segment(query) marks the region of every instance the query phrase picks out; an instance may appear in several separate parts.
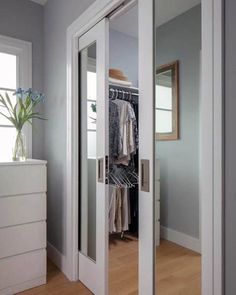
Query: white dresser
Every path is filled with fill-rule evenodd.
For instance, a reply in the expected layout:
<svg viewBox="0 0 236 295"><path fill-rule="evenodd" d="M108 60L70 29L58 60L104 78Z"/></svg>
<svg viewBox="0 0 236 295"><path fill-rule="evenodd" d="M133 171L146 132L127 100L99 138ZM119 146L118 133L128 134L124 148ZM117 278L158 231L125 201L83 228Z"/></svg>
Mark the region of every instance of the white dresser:
<svg viewBox="0 0 236 295"><path fill-rule="evenodd" d="M46 162L39 160L28 160L24 162L0 162L0 295L13 294L46 283Z"/></svg>

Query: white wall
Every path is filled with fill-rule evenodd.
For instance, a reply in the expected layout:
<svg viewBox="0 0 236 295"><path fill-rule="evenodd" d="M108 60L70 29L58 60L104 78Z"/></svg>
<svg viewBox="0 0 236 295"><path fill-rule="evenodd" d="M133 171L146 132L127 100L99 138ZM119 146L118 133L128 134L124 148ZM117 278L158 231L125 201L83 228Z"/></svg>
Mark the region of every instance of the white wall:
<svg viewBox="0 0 236 295"><path fill-rule="evenodd" d="M45 115L48 119L45 130L45 157L48 161L48 239L51 244L58 249L61 253L65 254L65 230L66 208L65 192L66 186L66 94L66 31L68 26L85 11L88 6L94 2L93 0L48 0L44 10L44 90L47 97L45 104Z"/></svg>
<svg viewBox="0 0 236 295"><path fill-rule="evenodd" d="M43 7L40 5L28 0L0 0L0 34L3 35L27 41L32 42L32 65L33 71L32 88L40 92L43 92ZM33 144L32 146L34 158L44 158L44 134L43 130L46 123L39 120L33 120ZM42 112L43 112L44 105L42 105L37 109Z"/></svg>

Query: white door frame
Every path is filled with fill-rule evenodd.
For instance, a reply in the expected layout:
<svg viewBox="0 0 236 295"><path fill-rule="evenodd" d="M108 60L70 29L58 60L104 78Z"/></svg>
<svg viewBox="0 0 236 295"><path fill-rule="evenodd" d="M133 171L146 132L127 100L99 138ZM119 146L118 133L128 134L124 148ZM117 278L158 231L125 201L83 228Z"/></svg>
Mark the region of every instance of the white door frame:
<svg viewBox="0 0 236 295"><path fill-rule="evenodd" d="M223 278L222 269L223 262L222 247L223 231L222 226L223 222L222 213L222 146L223 133L222 124L222 31L223 20L222 16L223 12L222 4L222 0L202 0L202 91L201 120L204 127L201 136L201 203L202 245L201 249L202 255L202 295L222 295L222 282ZM78 170L78 100L78 38L122 3L124 0L97 0L76 20L69 27L67 31L67 153L66 160L67 164L66 187L66 247L65 264L63 270L69 279L73 281L78 279L77 257L78 253Z"/></svg>
<svg viewBox="0 0 236 295"><path fill-rule="evenodd" d="M202 295L221 295L223 291L223 192L223 112L222 99L223 95L222 76L223 71L222 60L223 52L222 48L223 44L223 0L202 0L202 78L201 85L202 89L201 102L201 123L203 127L201 133L200 187L201 203L201 242L202 264Z"/></svg>

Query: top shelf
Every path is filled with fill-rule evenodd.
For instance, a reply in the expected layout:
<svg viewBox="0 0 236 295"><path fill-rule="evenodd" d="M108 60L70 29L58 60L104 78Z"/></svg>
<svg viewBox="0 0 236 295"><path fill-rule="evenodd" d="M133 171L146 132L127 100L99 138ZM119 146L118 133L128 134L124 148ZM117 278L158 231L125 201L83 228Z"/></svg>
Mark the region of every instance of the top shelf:
<svg viewBox="0 0 236 295"><path fill-rule="evenodd" d="M116 84L110 83L109 84L109 88L113 88L112 87L122 90L122 89L125 90L134 92L138 93L139 91L139 89L135 87L130 87Z"/></svg>

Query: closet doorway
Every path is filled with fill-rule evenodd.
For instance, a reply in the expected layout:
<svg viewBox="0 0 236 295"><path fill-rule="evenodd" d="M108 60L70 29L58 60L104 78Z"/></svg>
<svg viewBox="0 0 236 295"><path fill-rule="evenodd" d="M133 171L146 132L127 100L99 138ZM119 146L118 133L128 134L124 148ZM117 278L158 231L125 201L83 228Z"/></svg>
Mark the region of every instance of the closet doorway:
<svg viewBox="0 0 236 295"><path fill-rule="evenodd" d="M68 277L74 280L80 279L84 275L84 283L96 294L108 294L108 235L109 191L107 169L109 169L109 163L106 159L109 150L104 149L102 154L96 156L96 187L100 186L105 193L102 197L101 202L97 199L96 212L96 220L99 213L98 209L102 204L106 216L102 215L102 224L96 223L96 245L99 240L105 242L106 246L102 247L95 254L91 248L84 251L79 248L79 226L80 214L78 200L78 182L79 176L78 165L80 141L78 129L79 118L78 113L79 95L78 82L81 78L78 69L79 58L78 53L78 40L88 33L107 17L111 17L118 10L134 1L98 0L83 15L74 22L68 30L67 41L68 96L67 159L67 219L66 232L67 236L66 253L66 269ZM204 99L202 105L202 121L208 128L204 128L201 138L201 191L205 198L201 213L201 219L204 226L202 232L202 257L203 261L202 274L202 294L221 294L222 282L222 271L221 267L222 251L222 231L218 230L222 225L221 207L222 195L221 168L222 163L221 152L222 143L221 96L221 40L222 8L219 0L202 0L202 46L202 91ZM154 9L152 0L138 0L138 29L139 73L138 77L139 115L138 121L139 131L139 201L138 292L142 294L154 294L154 279L155 257L154 251L156 244L154 240L156 222L154 214L156 210L154 187L154 170L155 166L154 153L155 132L154 123L155 104L154 95L156 68L154 60L154 33L155 29L153 15ZM96 69L99 78L103 77L97 85L103 95L98 97L103 103L103 117L108 123L109 117L109 102L116 91L111 90L109 84L109 27L105 25L84 48L89 47L97 40L103 38L103 49L99 48L104 58ZM104 126L105 136L105 147L109 144L108 131ZM104 147L104 143L97 142L97 147ZM95 281L97 285L95 290L92 285ZM83 227L84 233L89 225ZM89 233L84 236L89 240ZM82 268L84 261L87 266ZM102 226L102 232L97 231ZM125 70L121 75L126 76ZM102 264L97 263L101 258ZM106 202L102 201L105 195ZM208 58L214 55L214 59ZM120 95L126 95L121 91ZM85 242L83 246L89 245ZM92 108L87 106L87 110ZM91 270L89 266L93 265ZM220 130L217 134L216 130Z"/></svg>

